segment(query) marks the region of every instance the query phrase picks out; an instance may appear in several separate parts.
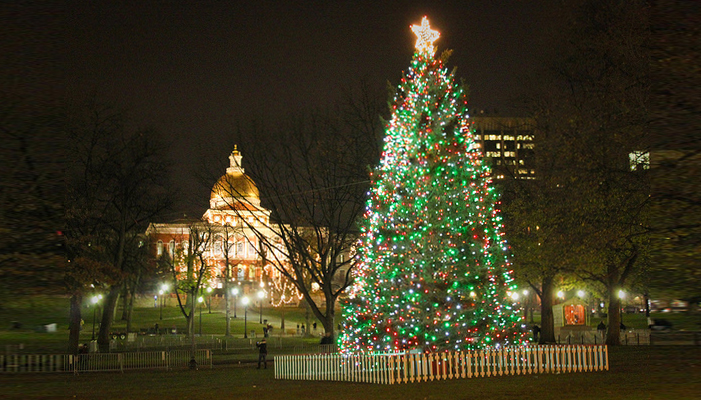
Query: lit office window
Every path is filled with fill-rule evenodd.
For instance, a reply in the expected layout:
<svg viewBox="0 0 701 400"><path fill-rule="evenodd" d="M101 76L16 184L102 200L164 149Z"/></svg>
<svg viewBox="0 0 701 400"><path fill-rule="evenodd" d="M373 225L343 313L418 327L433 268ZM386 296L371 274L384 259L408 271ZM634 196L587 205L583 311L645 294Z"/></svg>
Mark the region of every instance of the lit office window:
<svg viewBox="0 0 701 400"><path fill-rule="evenodd" d="M630 166L631 170L648 169L650 168L650 159L649 152L638 151L634 151L629 154Z"/></svg>

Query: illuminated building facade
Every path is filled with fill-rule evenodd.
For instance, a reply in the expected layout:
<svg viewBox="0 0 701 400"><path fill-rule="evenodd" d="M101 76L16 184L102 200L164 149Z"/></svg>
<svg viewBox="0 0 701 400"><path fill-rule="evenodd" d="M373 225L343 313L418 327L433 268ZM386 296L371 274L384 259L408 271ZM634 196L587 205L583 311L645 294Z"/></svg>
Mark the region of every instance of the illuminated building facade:
<svg viewBox="0 0 701 400"><path fill-rule="evenodd" d="M499 180L508 178L523 179L535 179L535 169L533 163L534 142L532 121L526 118L480 116L472 118L476 141L480 143L484 156L490 159L495 178Z"/></svg>
<svg viewBox="0 0 701 400"><path fill-rule="evenodd" d="M154 246L154 254L157 258L168 255L181 273L186 269L185 263L177 255L186 251L189 246L193 246L192 234L196 231L207 238L204 242L203 257L209 270L204 287L223 290L228 287L237 288L240 295L252 294L263 288L269 301L274 305L298 303L301 297L292 284L282 277L278 268L284 268L284 265L273 265L274 260L285 260L282 244L269 225L270 211L261 206L258 188L241 166L242 156L236 148L229 156L230 164L225 174L220 177L213 187L210 197L210 203L201 220L166 223L152 223L146 232Z"/></svg>

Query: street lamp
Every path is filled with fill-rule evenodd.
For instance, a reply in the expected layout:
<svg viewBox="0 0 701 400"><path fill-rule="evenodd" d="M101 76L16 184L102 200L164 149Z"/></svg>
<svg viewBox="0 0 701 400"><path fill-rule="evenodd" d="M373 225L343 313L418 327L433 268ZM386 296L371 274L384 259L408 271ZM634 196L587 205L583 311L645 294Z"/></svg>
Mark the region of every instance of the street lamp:
<svg viewBox="0 0 701 400"><path fill-rule="evenodd" d="M169 285L167 283L163 283L160 290L165 294L168 294L169 289ZM165 308L166 303L164 297L163 301L163 305Z"/></svg>
<svg viewBox="0 0 701 400"><path fill-rule="evenodd" d="M244 338L248 338L247 333L247 308L249 301L248 297L244 296L242 299L242 304L243 302L245 310L244 315Z"/></svg>
<svg viewBox="0 0 701 400"><path fill-rule="evenodd" d="M237 288L232 288L231 292L234 297L234 318L237 318L237 312L236 314L237 306L237 298L238 292L239 292Z"/></svg>
<svg viewBox="0 0 701 400"><path fill-rule="evenodd" d="M93 314L92 333L92 339L90 340L95 340L95 332L96 314L97 304L100 298L96 295L91 298L91 301L93 305Z"/></svg>
<svg viewBox="0 0 701 400"><path fill-rule="evenodd" d="M198 303L200 304L199 326L199 331L200 337L202 334L202 304L204 300L204 299L201 295L198 299Z"/></svg>
<svg viewBox="0 0 701 400"><path fill-rule="evenodd" d="M263 299L265 296L265 292L262 290L261 289L258 293L259 302L260 304L260 308L259 315L260 319L259 323L263 324L262 317Z"/></svg>

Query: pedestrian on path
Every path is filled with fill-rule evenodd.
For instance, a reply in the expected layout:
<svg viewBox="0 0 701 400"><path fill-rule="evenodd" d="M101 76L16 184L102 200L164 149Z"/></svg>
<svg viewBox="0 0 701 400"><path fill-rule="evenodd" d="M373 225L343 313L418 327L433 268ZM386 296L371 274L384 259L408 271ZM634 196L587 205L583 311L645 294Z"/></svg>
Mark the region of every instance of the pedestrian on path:
<svg viewBox="0 0 701 400"><path fill-rule="evenodd" d="M264 368L267 369L267 343L265 338L261 341L256 343L256 347L257 346L259 350L259 354L258 363L257 369L260 369L261 363L262 361L264 364Z"/></svg>
<svg viewBox="0 0 701 400"><path fill-rule="evenodd" d="M606 328L606 326L603 320L597 325L597 330L598 332L602 338L602 340L605 336Z"/></svg>

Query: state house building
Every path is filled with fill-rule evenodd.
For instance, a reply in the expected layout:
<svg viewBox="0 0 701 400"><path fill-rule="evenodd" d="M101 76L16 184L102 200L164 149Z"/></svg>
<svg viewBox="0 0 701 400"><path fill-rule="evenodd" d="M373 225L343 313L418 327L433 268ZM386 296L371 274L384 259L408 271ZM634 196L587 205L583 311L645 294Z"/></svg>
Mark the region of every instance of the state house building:
<svg viewBox="0 0 701 400"><path fill-rule="evenodd" d="M258 188L241 166L242 156L236 147L229 157L230 165L212 188L210 196L210 203L201 220L169 223L151 223L146 231L151 243L155 243L155 255L161 258L167 251L174 263L178 263L176 254L185 250L194 243L190 233L207 231L208 240L204 244L205 248L202 254L208 268L208 280L203 286L218 289L229 287L238 287L240 295L251 294L265 287L268 299L274 306L300 302L301 296L293 286L282 276L274 263L284 259L282 243L269 226L270 211L261 206ZM182 263L175 268L180 272L184 272L186 266ZM269 254L264 259L260 254ZM225 282L228 275L230 282ZM266 243L265 251L261 250Z"/></svg>

